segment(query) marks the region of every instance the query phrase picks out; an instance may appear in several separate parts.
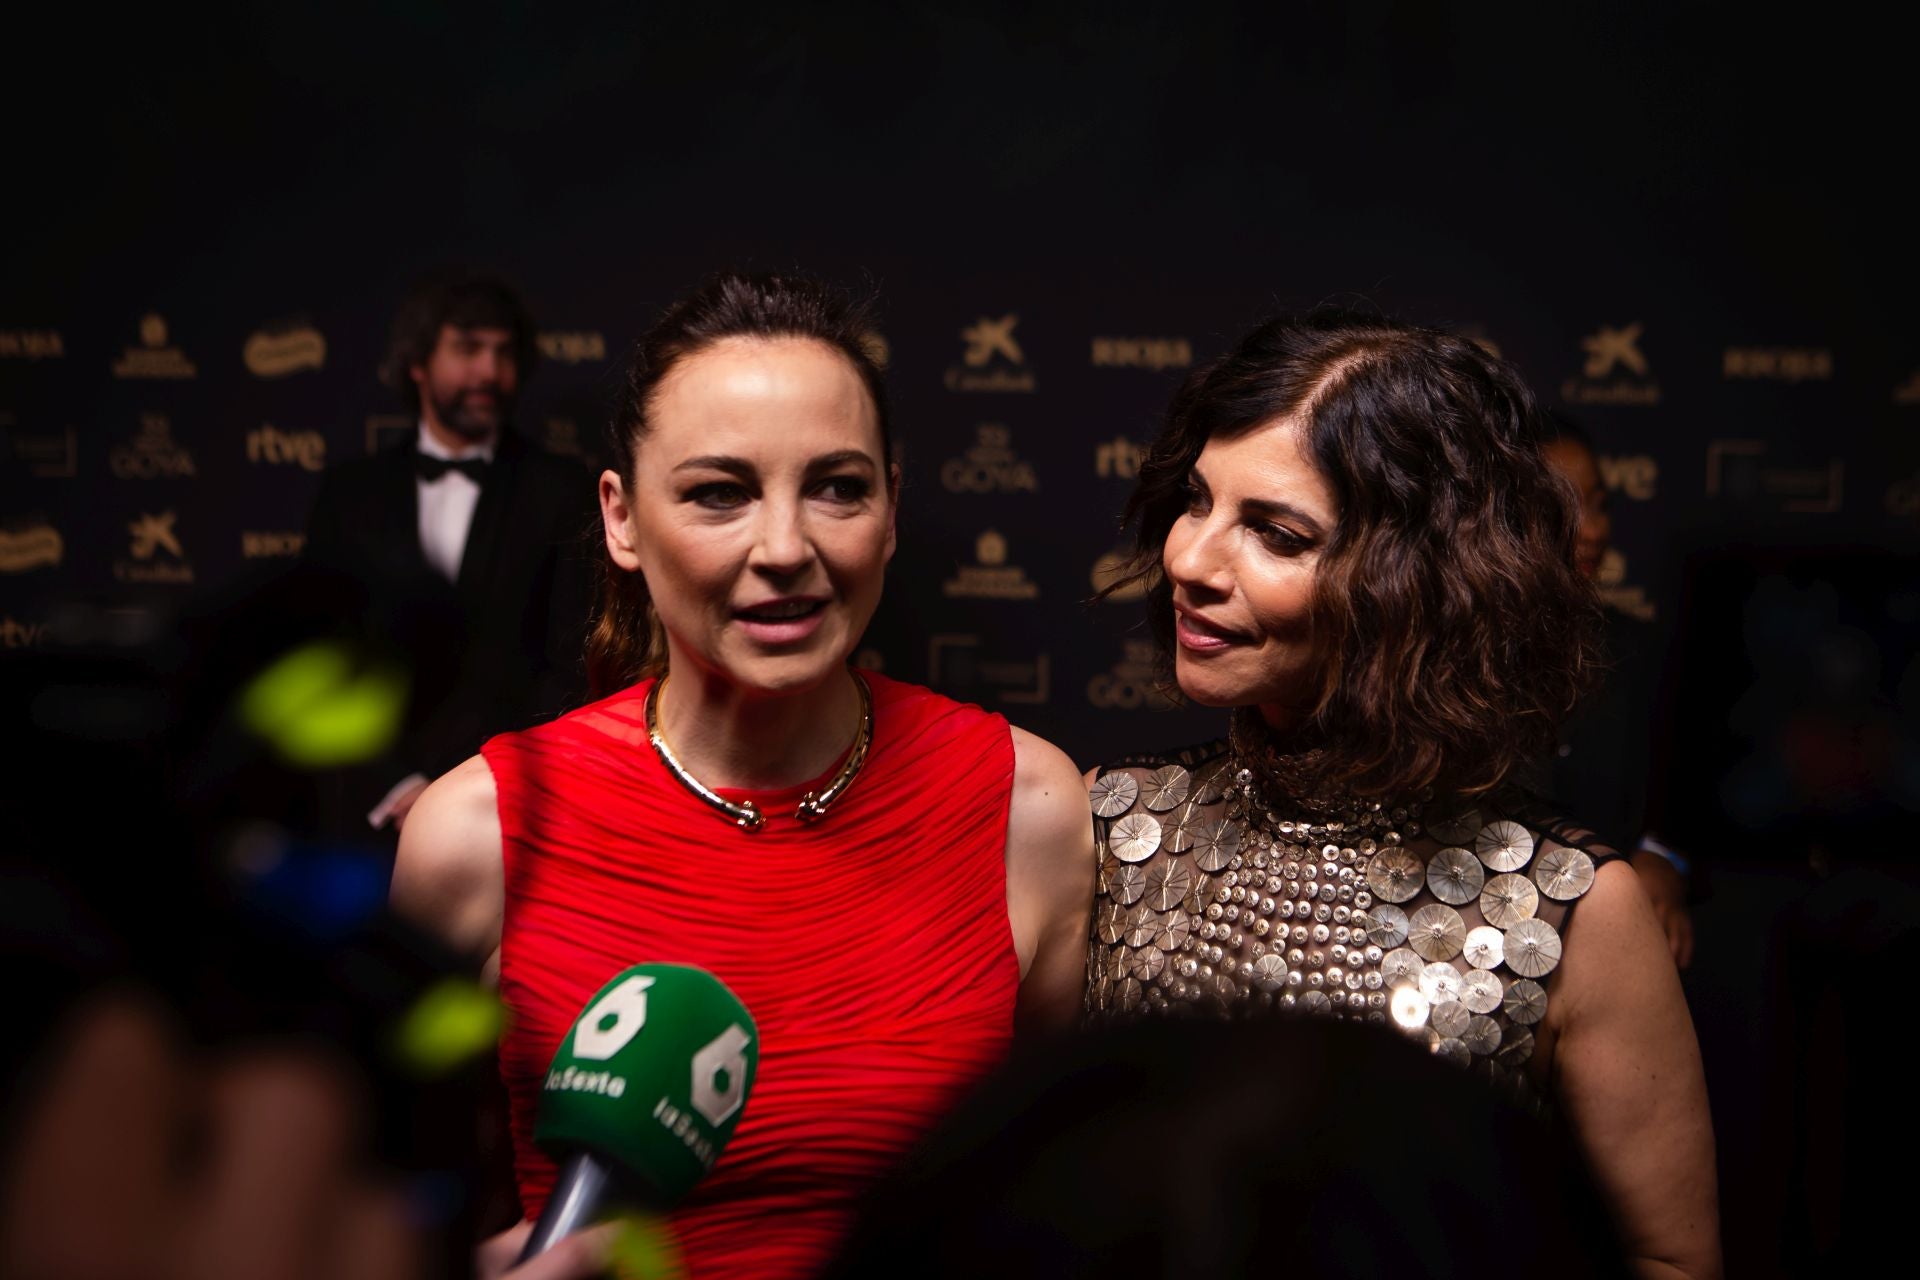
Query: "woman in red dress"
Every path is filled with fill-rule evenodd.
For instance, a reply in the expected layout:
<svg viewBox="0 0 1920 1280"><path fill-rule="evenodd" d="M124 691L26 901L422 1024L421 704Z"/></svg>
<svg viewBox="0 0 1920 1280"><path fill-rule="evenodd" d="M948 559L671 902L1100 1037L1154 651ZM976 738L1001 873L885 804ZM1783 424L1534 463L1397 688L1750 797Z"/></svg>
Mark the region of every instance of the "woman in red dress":
<svg viewBox="0 0 1920 1280"><path fill-rule="evenodd" d="M619 691L545 726L496 738L427 791L405 824L393 884L395 905L487 963L512 1017L501 1051L523 1211L536 1217L551 1186L554 1166L529 1140L538 1083L573 1017L613 974L638 961L687 963L711 971L739 995L757 1022L761 1052L752 1098L721 1161L673 1217L692 1274L802 1275L825 1264L858 1196L1006 1048L1015 1023L1070 1024L1080 1007L1093 863L1090 824L1076 768L1059 750L984 711L847 666L878 601L893 545L897 491L883 388L857 313L816 284L790 278L726 275L674 305L638 346L613 427L615 466L600 477L608 580L588 657L597 689Z"/></svg>

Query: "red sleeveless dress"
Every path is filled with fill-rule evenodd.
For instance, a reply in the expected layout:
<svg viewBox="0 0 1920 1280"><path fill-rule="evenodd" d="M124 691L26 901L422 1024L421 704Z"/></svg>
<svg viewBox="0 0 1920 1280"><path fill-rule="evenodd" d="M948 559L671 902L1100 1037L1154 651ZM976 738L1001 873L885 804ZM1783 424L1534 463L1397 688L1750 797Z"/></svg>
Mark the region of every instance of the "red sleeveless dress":
<svg viewBox="0 0 1920 1280"><path fill-rule="evenodd" d="M714 973L740 997L757 1023L761 1059L741 1123L714 1169L673 1216L692 1276L804 1276L828 1262L864 1189L889 1168L970 1083L1005 1056L1019 974L1007 918L1004 852L1013 770L1011 735L1003 718L870 673L875 731L867 764L823 820L804 826L791 816L802 794L827 778L778 792L723 792L731 800L752 797L768 818L759 833L742 832L667 774L648 742L642 709L651 680L553 722L490 740L482 750L497 786L506 878L499 989L511 1015L500 1058L510 1101L517 1180L524 1212L537 1217L552 1186L553 1163L530 1142L539 1086L560 1040L590 997L618 970L645 961L693 964Z"/></svg>

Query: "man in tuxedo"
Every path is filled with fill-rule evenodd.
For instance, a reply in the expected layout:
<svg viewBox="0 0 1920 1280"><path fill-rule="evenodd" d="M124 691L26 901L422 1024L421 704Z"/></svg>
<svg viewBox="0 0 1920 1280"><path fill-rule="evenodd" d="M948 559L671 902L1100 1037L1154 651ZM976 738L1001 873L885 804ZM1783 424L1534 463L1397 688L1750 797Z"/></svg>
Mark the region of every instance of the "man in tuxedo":
<svg viewBox="0 0 1920 1280"><path fill-rule="evenodd" d="M323 808L396 830L430 780L475 752L488 736L557 715L584 697L583 645L590 595L589 535L597 521L593 477L581 466L530 443L510 426L515 398L536 360L535 327L521 302L502 282L483 276L452 272L425 279L401 303L381 377L400 392L419 421L414 435L374 456L350 461L327 472L310 519L305 553L313 579L355 626L360 642L408 672L411 698L399 741L382 759L338 775Z"/></svg>

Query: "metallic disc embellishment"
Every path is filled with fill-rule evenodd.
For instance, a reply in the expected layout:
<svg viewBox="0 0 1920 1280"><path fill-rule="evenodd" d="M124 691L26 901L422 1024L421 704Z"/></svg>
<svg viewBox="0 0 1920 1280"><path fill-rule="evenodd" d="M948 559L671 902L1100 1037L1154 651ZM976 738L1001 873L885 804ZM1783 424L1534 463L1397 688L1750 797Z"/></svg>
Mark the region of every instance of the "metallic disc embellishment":
<svg viewBox="0 0 1920 1280"><path fill-rule="evenodd" d="M1518 1072L1526 1068L1532 1058L1536 1040L1531 1029L1523 1026L1503 1038L1503 1044L1496 1050L1495 1061L1504 1069L1510 1072Z"/></svg>
<svg viewBox="0 0 1920 1280"><path fill-rule="evenodd" d="M1127 812L1133 805L1139 794L1139 784L1130 773L1118 769L1100 775L1089 790L1090 803L1094 813L1103 818L1115 818Z"/></svg>
<svg viewBox="0 0 1920 1280"><path fill-rule="evenodd" d="M1190 791L1191 775L1184 767L1170 764L1152 772L1139 787L1139 794L1150 811L1165 812L1185 801Z"/></svg>
<svg viewBox="0 0 1920 1280"><path fill-rule="evenodd" d="M1206 805L1219 801L1232 781L1232 776L1227 767L1227 761L1223 759L1207 770L1193 778L1193 804Z"/></svg>
<svg viewBox="0 0 1920 1280"><path fill-rule="evenodd" d="M1164 912L1161 916L1158 929L1153 938L1154 945L1165 951L1177 951L1187 939L1192 929L1192 917L1182 910L1175 909Z"/></svg>
<svg viewBox="0 0 1920 1280"><path fill-rule="evenodd" d="M1531 832L1520 823L1498 819L1483 826L1476 837L1476 852L1480 860L1491 870L1504 873L1517 871L1526 865L1534 851L1534 840Z"/></svg>
<svg viewBox="0 0 1920 1280"><path fill-rule="evenodd" d="M1192 847L1196 831L1200 823L1187 809L1162 820L1163 846L1172 853L1186 852Z"/></svg>
<svg viewBox="0 0 1920 1280"><path fill-rule="evenodd" d="M1532 869L1532 878L1543 894L1557 901L1570 901L1584 895L1594 882L1596 871L1591 857L1580 849L1562 846L1543 853Z"/></svg>
<svg viewBox="0 0 1920 1280"><path fill-rule="evenodd" d="M1310 1013L1317 1015L1321 1015L1330 1011L1332 1007L1331 1000L1324 991L1313 990L1306 993L1300 1000L1300 1007Z"/></svg>
<svg viewBox="0 0 1920 1280"><path fill-rule="evenodd" d="M1366 933L1369 942L1382 948L1390 949L1402 946L1408 937L1408 916L1400 907L1389 904L1379 904L1369 911Z"/></svg>
<svg viewBox="0 0 1920 1280"><path fill-rule="evenodd" d="M1384 980L1391 989L1406 985L1417 986L1425 963L1410 947L1401 947L1387 953L1380 962L1379 970Z"/></svg>
<svg viewBox="0 0 1920 1280"><path fill-rule="evenodd" d="M1103 943L1112 944L1119 942L1124 932L1121 909L1119 905L1110 902L1101 906L1096 915L1096 934Z"/></svg>
<svg viewBox="0 0 1920 1280"><path fill-rule="evenodd" d="M1132 957L1131 968L1132 976L1143 983L1151 982L1160 976L1166 965L1166 955L1159 947L1148 945L1134 952Z"/></svg>
<svg viewBox="0 0 1920 1280"><path fill-rule="evenodd" d="M1127 977L1115 987L1115 1004L1121 1010L1133 1010L1139 1007L1143 989L1140 982L1135 978Z"/></svg>
<svg viewBox="0 0 1920 1280"><path fill-rule="evenodd" d="M1161 842L1161 827L1158 819L1147 813L1133 813L1114 821L1109 833L1109 847L1114 856L1127 863L1139 863L1150 857L1159 849Z"/></svg>
<svg viewBox="0 0 1920 1280"><path fill-rule="evenodd" d="M1472 1053L1477 1056L1491 1055L1500 1045L1502 1038L1501 1028L1493 1018L1477 1014L1470 1019L1467 1028L1460 1037Z"/></svg>
<svg viewBox="0 0 1920 1280"><path fill-rule="evenodd" d="M1448 961L1459 955L1464 945L1467 931L1463 918L1453 908L1440 904L1431 904L1421 908L1410 917L1408 945L1429 962Z"/></svg>
<svg viewBox="0 0 1920 1280"><path fill-rule="evenodd" d="M1523 921L1533 918L1538 908L1539 894L1532 881L1523 875L1510 873L1495 876L1488 880L1480 896L1480 912L1489 923L1499 928L1508 929Z"/></svg>
<svg viewBox="0 0 1920 1280"><path fill-rule="evenodd" d="M1478 970L1491 970L1503 963L1505 936L1500 929L1489 925L1483 925L1470 930L1463 948L1463 953L1469 964Z"/></svg>
<svg viewBox="0 0 1920 1280"><path fill-rule="evenodd" d="M1193 875L1183 861L1167 858L1150 863L1142 873L1144 890L1149 905L1157 910L1167 911L1182 905L1193 887Z"/></svg>
<svg viewBox="0 0 1920 1280"><path fill-rule="evenodd" d="M1379 853L1369 863L1366 874L1368 886L1379 898L1390 903L1402 903L1416 896L1425 882L1424 866L1418 858L1402 848L1390 848Z"/></svg>
<svg viewBox="0 0 1920 1280"><path fill-rule="evenodd" d="M1432 1051L1435 1056L1456 1066L1468 1066L1472 1059L1471 1052L1459 1038L1451 1037L1443 1037L1434 1044Z"/></svg>
<svg viewBox="0 0 1920 1280"><path fill-rule="evenodd" d="M1535 981L1522 978L1508 985L1501 1005L1508 1019L1517 1025L1528 1026L1540 1022L1546 1013L1547 997L1543 987Z"/></svg>
<svg viewBox="0 0 1920 1280"><path fill-rule="evenodd" d="M1430 1001L1420 991L1416 985L1396 987L1389 998L1389 1009L1394 1022L1404 1030L1414 1031L1425 1027L1431 1007Z"/></svg>
<svg viewBox="0 0 1920 1280"><path fill-rule="evenodd" d="M1459 906L1477 897L1485 882L1485 872L1478 858L1463 848L1451 847L1440 850L1429 862L1426 871L1427 886L1436 898L1450 905Z"/></svg>
<svg viewBox="0 0 1920 1280"><path fill-rule="evenodd" d="M1430 1014L1430 1024L1442 1037L1462 1038L1467 1031L1473 1015L1458 1000L1448 999L1434 1004Z"/></svg>
<svg viewBox="0 0 1920 1280"><path fill-rule="evenodd" d="M1463 990L1462 975L1456 967L1446 962L1433 962L1425 965L1420 973L1418 984L1421 991L1431 1003L1437 1005L1458 1000Z"/></svg>
<svg viewBox="0 0 1920 1280"><path fill-rule="evenodd" d="M1474 1014L1491 1014L1501 1007L1503 996L1502 983L1497 975L1487 970L1475 969L1463 975L1459 999Z"/></svg>
<svg viewBox="0 0 1920 1280"><path fill-rule="evenodd" d="M1286 967L1283 957L1274 953L1267 953L1253 962L1253 981L1262 991L1274 991L1285 985Z"/></svg>
<svg viewBox="0 0 1920 1280"><path fill-rule="evenodd" d="M1506 932L1506 966L1523 977L1538 979L1550 973L1560 961L1562 949L1561 937L1552 926L1539 919L1522 920Z"/></svg>
<svg viewBox="0 0 1920 1280"><path fill-rule="evenodd" d="M1451 845L1459 845L1475 838L1481 827L1481 815L1477 809L1468 808L1451 815L1429 819L1426 829L1434 838Z"/></svg>
<svg viewBox="0 0 1920 1280"><path fill-rule="evenodd" d="M1192 846L1195 864L1203 871L1211 873L1223 870L1237 852L1241 834L1241 827L1222 819L1207 822L1194 829Z"/></svg>
<svg viewBox="0 0 1920 1280"><path fill-rule="evenodd" d="M1123 937L1127 946L1137 948L1148 945L1159 928L1159 916L1142 904L1132 908L1125 916Z"/></svg>
<svg viewBox="0 0 1920 1280"><path fill-rule="evenodd" d="M1147 887L1149 878L1148 873L1138 866L1121 862L1108 877L1108 892L1110 897L1123 906L1130 906L1140 899Z"/></svg>

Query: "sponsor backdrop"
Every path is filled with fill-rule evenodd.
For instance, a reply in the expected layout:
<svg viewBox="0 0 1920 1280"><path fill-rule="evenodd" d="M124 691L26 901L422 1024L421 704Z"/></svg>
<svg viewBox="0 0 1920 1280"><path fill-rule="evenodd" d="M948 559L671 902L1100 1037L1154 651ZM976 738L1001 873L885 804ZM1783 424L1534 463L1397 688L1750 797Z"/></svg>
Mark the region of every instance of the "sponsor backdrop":
<svg viewBox="0 0 1920 1280"><path fill-rule="evenodd" d="M883 608L859 661L981 703L1054 736L1085 762L1134 746L1211 734L1214 717L1174 707L1156 685L1137 598L1088 603L1124 546L1116 519L1171 389L1286 288L1282 269L1262 288L1196 280L1177 287L1075 286L1041 269L985 283L903 278L886 287L883 329L905 473L901 545ZM376 450L414 428L374 376L390 300L371 285L355 307L256 315L212 288L180 302L132 299L82 315L13 317L0 334L0 430L8 485L0 523L0 633L9 649L86 639L92 632L61 629L62 610L84 601L95 624L152 632L200 593L236 587L300 555L306 510L328 462ZM1616 531L1602 589L1619 609L1662 625L1676 616L1678 564L1694 550L1754 542L1910 542L1920 511L1920 349L1906 368L1880 361L1841 320L1813 317L1763 327L1739 323L1652 290L1629 301L1462 296L1444 305L1370 294L1384 310L1462 328L1517 363L1547 402L1569 410L1595 437ZM688 271L652 268L634 304L532 289L543 359L522 400L521 428L563 454L596 456L619 359L648 313Z"/></svg>

